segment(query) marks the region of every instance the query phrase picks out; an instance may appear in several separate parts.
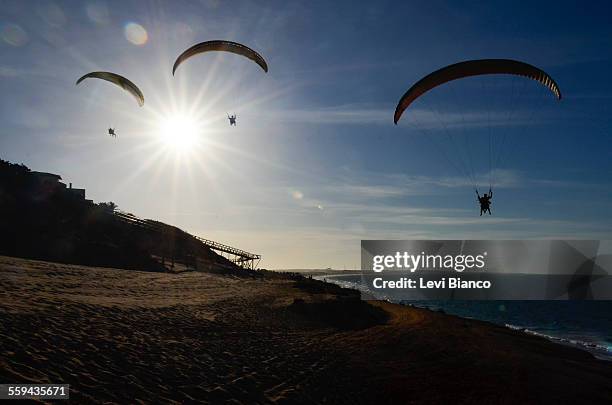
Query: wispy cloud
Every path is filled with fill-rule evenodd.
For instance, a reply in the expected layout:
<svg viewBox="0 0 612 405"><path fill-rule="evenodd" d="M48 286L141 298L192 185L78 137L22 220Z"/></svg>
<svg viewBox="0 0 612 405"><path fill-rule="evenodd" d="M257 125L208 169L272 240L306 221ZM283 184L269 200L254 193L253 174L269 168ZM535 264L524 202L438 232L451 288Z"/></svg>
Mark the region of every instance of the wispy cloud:
<svg viewBox="0 0 612 405"><path fill-rule="evenodd" d="M420 130L436 131L468 128L499 127L512 127L539 122L547 122L547 117L540 115L535 117L527 111L516 111L511 114L507 111L474 111L446 110L442 112L431 109L415 107L405 111L399 125L411 127ZM396 105L375 105L348 104L328 107L304 109L290 109L265 113L272 119L278 122L313 124L356 125L393 125L393 115Z"/></svg>
<svg viewBox="0 0 612 405"><path fill-rule="evenodd" d="M392 120L392 109L369 108L344 105L335 107L304 109L299 109L276 111L270 114L270 118L288 123L337 124L353 124L357 125L368 124L389 124Z"/></svg>
<svg viewBox="0 0 612 405"><path fill-rule="evenodd" d="M473 182L464 176L448 176L442 177L418 175L410 175L398 173L382 174L362 173L359 178L363 179L363 183L356 183L354 177L350 179L338 178L335 184L328 184L324 188L329 194L340 194L348 196L353 199L358 198L375 198L380 199L414 195L429 195L443 192L448 189L469 188L473 187ZM523 186L526 181L539 181L537 180L527 180L519 171L496 169L492 171L476 175L475 179L478 184L489 184L489 178L496 178L496 188L517 188ZM542 184L547 180L541 180Z"/></svg>
<svg viewBox="0 0 612 405"><path fill-rule="evenodd" d="M410 190L402 185L360 185L342 184L337 186L329 187L338 192L351 196L351 198L359 197L370 198L385 198L402 196L410 193Z"/></svg>

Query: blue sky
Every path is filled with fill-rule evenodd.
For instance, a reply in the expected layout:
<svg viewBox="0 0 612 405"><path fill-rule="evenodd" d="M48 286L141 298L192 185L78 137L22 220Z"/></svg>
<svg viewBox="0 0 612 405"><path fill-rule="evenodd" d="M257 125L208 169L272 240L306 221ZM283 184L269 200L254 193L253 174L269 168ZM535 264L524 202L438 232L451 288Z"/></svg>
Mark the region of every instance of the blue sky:
<svg viewBox="0 0 612 405"><path fill-rule="evenodd" d="M200 1L196 2L94 1L0 1L0 158L62 175L65 181L87 189L88 197L98 201L115 201L121 209L174 224L193 233L262 254L264 268L358 267L360 239L448 238L609 238L612 221L610 106L612 94L612 7L603 2L492 2L254 2ZM474 58L508 58L526 61L547 71L558 83L565 97L559 103L534 81L495 76L458 82L427 94L395 127L392 114L401 95L420 77L447 64ZM181 51L195 43L212 39L230 39L250 45L265 57L271 70L265 75L256 64L234 55L211 54L194 57L171 75L172 62ZM503 158L494 168L493 217L480 218L468 170L484 189L489 188L488 137L490 132ZM76 78L92 70L109 70L126 76L142 88L147 102L140 109L131 97L108 83L87 81L75 87ZM196 124L197 140L186 148L177 148L177 116ZM238 113L238 126L229 128L225 114ZM108 125L117 127L118 140L106 136ZM459 149L449 141L449 136L465 144Z"/></svg>

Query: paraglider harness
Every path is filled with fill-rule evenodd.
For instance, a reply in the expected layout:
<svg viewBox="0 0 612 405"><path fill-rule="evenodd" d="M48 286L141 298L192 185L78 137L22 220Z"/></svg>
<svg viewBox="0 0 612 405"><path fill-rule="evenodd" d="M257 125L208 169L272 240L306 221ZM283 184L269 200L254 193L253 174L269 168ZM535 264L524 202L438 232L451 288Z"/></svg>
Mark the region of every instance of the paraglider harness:
<svg viewBox="0 0 612 405"><path fill-rule="evenodd" d="M235 114L231 116L228 113L228 117L230 124L230 126L236 126L236 116Z"/></svg>
<svg viewBox="0 0 612 405"><path fill-rule="evenodd" d="M489 191L489 194L485 193L482 197L479 194L477 189L475 189L480 205L480 217L484 213L488 212L491 216L490 203L491 205L492 191L490 187Z"/></svg>

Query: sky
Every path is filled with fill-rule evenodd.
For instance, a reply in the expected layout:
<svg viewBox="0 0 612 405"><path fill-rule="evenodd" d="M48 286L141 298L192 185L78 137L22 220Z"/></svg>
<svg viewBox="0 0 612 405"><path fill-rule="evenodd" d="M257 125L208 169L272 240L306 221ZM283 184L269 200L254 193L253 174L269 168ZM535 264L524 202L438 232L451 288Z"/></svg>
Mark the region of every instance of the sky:
<svg viewBox="0 0 612 405"><path fill-rule="evenodd" d="M0 158L61 175L65 182L86 189L88 199L115 202L121 210L176 225L192 233L262 255L261 268L359 268L361 239L451 239L610 238L612 219L612 150L610 108L612 89L612 5L602 2L481 2L426 1L387 2L321 1L36 1L0 1ZM514 58L540 67L555 79L564 95L560 102L534 80L499 75L455 81L427 93L407 110L397 126L392 123L395 107L402 94L419 78L450 63L479 58ZM172 63L190 45L211 39L226 39L246 44L261 54L270 66L267 74L246 58L221 52L198 55L181 65L172 77ZM97 69L125 75L140 87L146 99L142 109L126 91L94 78L75 86L77 78ZM486 192L493 185L492 216L480 217L474 187ZM238 125L229 127L226 114L238 114ZM107 136L108 127L116 128L117 139Z"/></svg>

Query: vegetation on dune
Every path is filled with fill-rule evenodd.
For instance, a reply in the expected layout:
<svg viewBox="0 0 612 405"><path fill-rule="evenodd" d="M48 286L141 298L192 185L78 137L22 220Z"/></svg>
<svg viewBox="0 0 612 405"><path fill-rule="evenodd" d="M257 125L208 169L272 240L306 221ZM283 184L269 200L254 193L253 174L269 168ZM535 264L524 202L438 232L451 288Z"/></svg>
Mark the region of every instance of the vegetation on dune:
<svg viewBox="0 0 612 405"><path fill-rule="evenodd" d="M145 270L164 271L178 263L187 268L222 271L232 271L237 269L233 263L215 253L187 233L175 227L154 221L144 221L153 225L149 228L127 222L115 214L116 205L111 202L96 204L84 198L84 189L80 195L78 189L66 188L59 176L47 173L34 172L25 166L0 160L0 254L67 263Z"/></svg>

